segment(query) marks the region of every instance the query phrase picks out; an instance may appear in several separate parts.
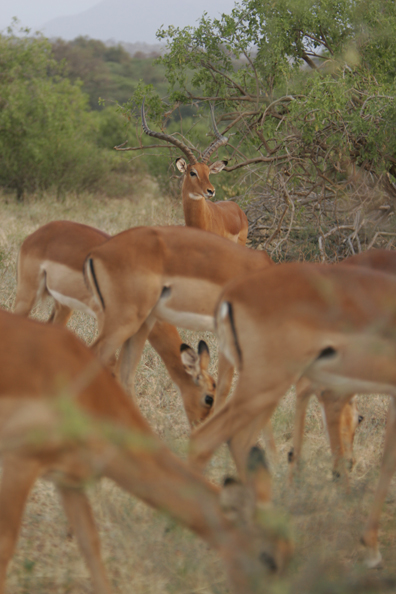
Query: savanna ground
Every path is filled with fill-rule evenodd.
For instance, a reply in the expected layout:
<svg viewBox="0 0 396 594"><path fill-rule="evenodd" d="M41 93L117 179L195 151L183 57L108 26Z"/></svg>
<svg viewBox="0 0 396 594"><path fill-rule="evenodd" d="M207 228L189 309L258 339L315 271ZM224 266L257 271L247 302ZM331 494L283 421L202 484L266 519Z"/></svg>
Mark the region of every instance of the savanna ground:
<svg viewBox="0 0 396 594"><path fill-rule="evenodd" d="M368 571L363 565L364 551L358 542L372 500L382 450L387 402L386 398L379 396L359 398L359 411L365 418L356 435L355 450L357 462L351 476L351 492L347 495L341 486L331 482L331 462L318 405L312 401L308 412L302 471L293 489L287 486L287 455L292 437L294 397L292 392L284 398L273 419L274 432L278 448L279 462L272 461L275 506L289 515L296 546L295 558L286 574L263 587L274 594L378 592L396 592L396 488L393 482L382 518L380 537L384 563L384 569ZM104 560L115 593L154 594L225 594L228 589L220 559L203 542L159 512L153 510L119 489L108 480L89 487L89 492L101 536ZM68 195L60 202L50 195L27 199L23 205L16 204L13 197L0 195L0 302L2 307L11 310L15 294L15 265L18 248L25 237L40 226L52 220L67 219L89 224L114 234L130 227L143 224L183 224L181 205L177 200L161 196L158 187L149 179L141 179L132 196L127 199L112 199L91 195ZM9 568L7 586L9 594L80 593L92 591L89 577L74 539L67 538L67 525L53 487L49 482L39 481L32 492L25 514L17 551ZM153 427L174 451L184 456L187 449L189 430L179 396L156 353L148 346L139 367L136 383L139 405ZM234 470L225 445L216 455L207 471L207 476L217 481ZM96 332L93 320L75 313L69 326L89 343ZM185 332L184 339L195 347L200 338L206 339L211 349L213 373L216 367L216 342L212 336ZM50 302L36 310L35 315L45 319L49 314Z"/></svg>

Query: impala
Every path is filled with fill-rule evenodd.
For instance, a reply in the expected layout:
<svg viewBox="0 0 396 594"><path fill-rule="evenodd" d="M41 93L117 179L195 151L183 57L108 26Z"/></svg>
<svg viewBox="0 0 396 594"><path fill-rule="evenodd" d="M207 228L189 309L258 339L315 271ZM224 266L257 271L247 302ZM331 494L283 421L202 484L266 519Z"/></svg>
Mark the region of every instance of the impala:
<svg viewBox="0 0 396 594"><path fill-rule="evenodd" d="M135 405L124 392L108 370L102 367L89 349L74 335L60 326L43 324L0 310L0 433L3 467L0 494L0 593L4 592L7 566L13 554L27 497L37 478L43 476L55 482L66 513L91 574L94 590L98 594L110 594L110 588L100 554L100 544L91 508L82 486L89 480L104 476L112 479L121 487L154 507L166 512L196 533L217 550L224 560L235 593L260 591L261 563L273 569L282 567L290 554L291 545L273 526L267 530L264 523L265 513L260 511L256 518L256 490L261 491L269 476L256 450L252 459L251 486L247 488L229 480L222 493L169 451L153 433Z"/></svg>
<svg viewBox="0 0 396 594"><path fill-rule="evenodd" d="M86 261L84 271L87 282L96 301L96 307L101 308L103 319L99 335L92 347L94 351L105 364L111 363L118 348L124 345L119 358L120 378L124 386L131 383L146 340L153 326L158 320L187 329L214 331L214 309L222 289L230 281L253 270L262 270L274 264L265 252L253 250L235 244L212 233L185 227L138 227L119 234L92 250ZM216 401L223 402L232 378L233 368L222 356L219 361L219 372Z"/></svg>
<svg viewBox="0 0 396 594"><path fill-rule="evenodd" d="M328 397L327 392L322 394L319 390L316 394L325 412L324 415L327 421L335 427L339 425L342 438L340 442L340 450L333 451L334 461L334 473L338 476L340 469L340 462L345 453L349 466L353 466L352 444L355 430L358 424L364 419L358 414L354 398L342 407L332 397ZM312 391L305 379L297 385L296 414L292 450L289 454L289 460L292 464L290 468L290 479L292 476L294 467L300 458L303 438L305 414ZM388 250L369 250L350 257L340 262L340 265L360 266L389 274L396 275L396 252Z"/></svg>
<svg viewBox="0 0 396 594"><path fill-rule="evenodd" d="M65 326L74 309L82 311L96 318L100 329L103 322L103 313L85 284L82 272L84 262L89 252L95 247L102 244L110 238L108 234L86 225L67 221L54 221L40 228L25 239L19 252L17 270L17 291L13 312L27 317L37 302L47 295L54 297L54 309L49 320ZM182 341L176 329L168 324L159 321L153 328L148 337L151 344L163 360L172 379L178 387L181 394L188 419L191 425L199 423L210 413L213 403L213 391L204 379L197 384L185 370L180 357L180 348Z"/></svg>
<svg viewBox="0 0 396 594"><path fill-rule="evenodd" d="M187 226L210 231L245 246L248 233L248 220L245 214L237 204L231 201L216 202L214 203L209 200L215 196L215 189L209 180L210 174L217 174L227 165L227 161L218 161L208 164L211 155L221 146L227 144L228 139L220 134L217 128L211 105L211 117L216 138L206 149L202 154L200 161L197 160L192 150L178 139L171 135L150 130L146 120L143 101L141 113L143 130L148 135L163 140L179 148L187 156L188 163L181 157L176 160L176 165L179 171L184 175L182 187L182 199L185 221Z"/></svg>
<svg viewBox="0 0 396 594"><path fill-rule="evenodd" d="M393 276L361 267L316 265L296 262L268 268L229 283L220 297L216 312L217 333L221 351L239 371L238 383L230 400L193 433L191 443L191 463L202 469L220 443L228 442L240 475L244 478L247 447L256 439L258 432L266 423L282 397L291 385L306 377L314 389L326 390L340 405L351 399L353 393L383 393L393 396L389 418L382 469L373 507L362 541L368 548L368 563L373 567L382 560L378 549L377 536L380 513L396 463L396 314L396 280ZM328 424L329 436L334 451L341 447L338 427Z"/></svg>

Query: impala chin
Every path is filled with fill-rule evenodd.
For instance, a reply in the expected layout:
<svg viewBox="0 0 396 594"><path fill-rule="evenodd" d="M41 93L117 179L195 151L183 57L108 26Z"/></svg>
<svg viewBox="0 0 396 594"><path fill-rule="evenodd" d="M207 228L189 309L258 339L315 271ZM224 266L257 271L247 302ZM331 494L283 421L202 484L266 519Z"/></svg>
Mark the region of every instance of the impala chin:
<svg viewBox="0 0 396 594"><path fill-rule="evenodd" d="M193 200L200 200L205 198L202 194L190 193L189 194L189 198Z"/></svg>

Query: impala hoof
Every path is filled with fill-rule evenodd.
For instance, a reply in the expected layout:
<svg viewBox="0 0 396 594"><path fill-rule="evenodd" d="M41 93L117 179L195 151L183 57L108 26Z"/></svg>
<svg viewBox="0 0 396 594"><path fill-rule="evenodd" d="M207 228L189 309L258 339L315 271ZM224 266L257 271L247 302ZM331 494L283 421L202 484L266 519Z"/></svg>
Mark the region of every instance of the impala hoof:
<svg viewBox="0 0 396 594"><path fill-rule="evenodd" d="M367 555L366 556L365 563L366 567L370 569L374 569L381 568L382 566L382 556L380 552L378 551L368 551Z"/></svg>
<svg viewBox="0 0 396 594"><path fill-rule="evenodd" d="M380 568L382 565L382 556L378 549L378 545L370 546L367 544L364 536L362 536L360 540L362 545L366 547L366 557L364 562L367 568L371 569Z"/></svg>

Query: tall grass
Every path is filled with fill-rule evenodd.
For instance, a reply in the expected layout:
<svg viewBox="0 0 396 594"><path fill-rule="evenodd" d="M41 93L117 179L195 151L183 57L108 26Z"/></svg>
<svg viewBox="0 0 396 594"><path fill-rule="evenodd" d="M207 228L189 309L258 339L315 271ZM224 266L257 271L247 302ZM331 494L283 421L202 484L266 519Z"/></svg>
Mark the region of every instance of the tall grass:
<svg viewBox="0 0 396 594"><path fill-rule="evenodd" d="M355 448L357 462L351 477L351 492L347 495L340 484L331 482L331 460L317 404L313 401L308 411L303 468L293 488L287 486L287 453L290 448L293 424L294 395L292 390L282 401L274 416L273 425L279 452L279 463L272 462L275 498L273 504L289 513L295 536L296 552L294 560L286 575L273 581L271 588L274 594L396 592L396 548L395 483L391 488L382 520L380 537L385 569L373 572L363 567L363 550L358 543L373 495L382 450L387 400L380 396L360 398L359 407L365 418L357 433ZM163 515L123 492L108 480L88 488L103 545L103 555L115 593L154 594L225 594L228 590L221 563L215 554L201 541ZM15 293L15 262L19 246L27 235L50 220L67 219L87 223L114 234L132 226L147 224L183 224L181 202L161 195L157 186L150 179L142 178L130 199L109 199L89 194L78 196L70 194L61 202L49 194L20 205L0 195L0 305L11 310ZM8 573L8 590L9 594L82 593L91 592L89 577L74 539L68 539L66 524L52 484L43 480L38 482L29 500L16 553ZM136 388L139 405L155 431L180 455L185 456L189 432L181 401L156 353L147 345L138 370ZM206 472L215 482L234 469L225 445L215 456ZM88 342L92 340L95 330L93 320L82 314L75 314L69 326ZM216 369L217 343L211 335L183 332L184 339L195 346L200 338L207 340L213 357L212 372ZM49 314L50 302L36 309L34 315L44 320Z"/></svg>

